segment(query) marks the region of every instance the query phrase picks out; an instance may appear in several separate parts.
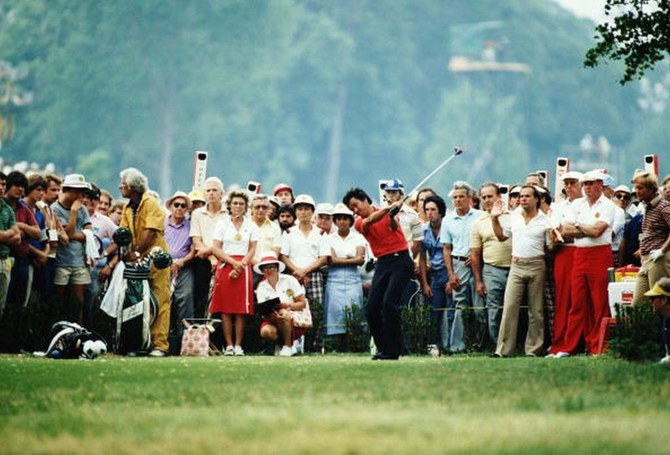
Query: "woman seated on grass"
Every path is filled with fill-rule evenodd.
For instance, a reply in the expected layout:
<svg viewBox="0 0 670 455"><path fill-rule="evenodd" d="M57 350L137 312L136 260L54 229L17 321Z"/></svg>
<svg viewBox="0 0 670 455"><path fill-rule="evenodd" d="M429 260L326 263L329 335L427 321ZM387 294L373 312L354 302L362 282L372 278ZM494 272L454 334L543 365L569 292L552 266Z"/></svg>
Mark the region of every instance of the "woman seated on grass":
<svg viewBox="0 0 670 455"><path fill-rule="evenodd" d="M255 272L263 275L263 279L259 284L256 291L258 302L263 302L275 298L279 298L280 302L272 311L263 317L260 329L260 335L263 339L276 344L275 354L281 356L290 356L295 355L292 346L294 341L302 336L306 330L302 328L294 327L292 312L304 309L306 304L305 291L296 278L290 275L280 274L286 266L278 260L275 252L267 252L262 255L263 258L253 267Z"/></svg>

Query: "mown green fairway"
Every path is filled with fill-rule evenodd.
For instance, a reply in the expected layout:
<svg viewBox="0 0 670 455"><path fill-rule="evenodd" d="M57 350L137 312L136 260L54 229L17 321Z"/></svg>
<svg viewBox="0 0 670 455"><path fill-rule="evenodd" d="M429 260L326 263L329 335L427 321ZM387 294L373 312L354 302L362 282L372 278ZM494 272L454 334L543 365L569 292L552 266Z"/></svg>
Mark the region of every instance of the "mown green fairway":
<svg viewBox="0 0 670 455"><path fill-rule="evenodd" d="M95 361L60 361L0 355L0 452L5 453L392 453L609 453L668 453L667 424L670 419L670 367L632 364L607 358L535 359L490 359L485 357L403 358L397 362L371 362L367 356L306 356L286 359L273 357L132 359L109 356Z"/></svg>

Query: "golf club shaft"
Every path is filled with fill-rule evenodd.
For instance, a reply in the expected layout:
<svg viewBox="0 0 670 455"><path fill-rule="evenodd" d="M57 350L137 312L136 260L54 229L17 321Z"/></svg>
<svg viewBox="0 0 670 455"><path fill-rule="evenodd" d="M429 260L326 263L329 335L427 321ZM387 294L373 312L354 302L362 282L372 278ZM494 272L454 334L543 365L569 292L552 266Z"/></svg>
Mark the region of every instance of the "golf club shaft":
<svg viewBox="0 0 670 455"><path fill-rule="evenodd" d="M405 200L411 196L417 191L433 176L441 169L449 163L452 159L461 154L463 150L458 147L456 147L453 155L446 159L439 165L418 184L405 196Z"/></svg>

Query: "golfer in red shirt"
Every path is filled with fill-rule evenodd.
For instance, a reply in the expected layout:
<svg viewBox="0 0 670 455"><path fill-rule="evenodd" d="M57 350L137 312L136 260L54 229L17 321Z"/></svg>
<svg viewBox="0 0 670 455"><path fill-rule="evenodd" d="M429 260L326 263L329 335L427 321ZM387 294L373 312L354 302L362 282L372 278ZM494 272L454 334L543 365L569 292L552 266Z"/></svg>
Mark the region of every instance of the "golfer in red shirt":
<svg viewBox="0 0 670 455"><path fill-rule="evenodd" d="M397 211L402 204L402 200L383 208L374 207L369 196L361 188L351 188L342 200L357 217L354 226L367 240L377 261L365 311L369 327L377 349L377 353L372 360L397 360L402 350L401 317L400 300L415 267L408 252L408 245L396 217Z"/></svg>

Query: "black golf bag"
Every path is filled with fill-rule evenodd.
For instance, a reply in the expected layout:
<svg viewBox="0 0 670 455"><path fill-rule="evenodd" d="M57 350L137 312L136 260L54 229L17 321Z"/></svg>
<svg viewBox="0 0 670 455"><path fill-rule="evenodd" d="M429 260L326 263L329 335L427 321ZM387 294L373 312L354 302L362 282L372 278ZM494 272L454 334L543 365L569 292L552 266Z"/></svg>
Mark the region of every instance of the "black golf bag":
<svg viewBox="0 0 670 455"><path fill-rule="evenodd" d="M46 357L57 359L75 359L77 358L92 359L107 352L107 345L104 339L97 334L88 330L76 323L65 321L60 321L53 324L51 331L52 339L46 351Z"/></svg>
<svg viewBox="0 0 670 455"><path fill-rule="evenodd" d="M158 306L156 298L149 288L150 270L146 264L131 265L127 264L122 276L126 282L126 289L123 304L119 306L116 321L116 352L123 354L133 353L142 355L148 351L151 343L150 327L157 314Z"/></svg>

